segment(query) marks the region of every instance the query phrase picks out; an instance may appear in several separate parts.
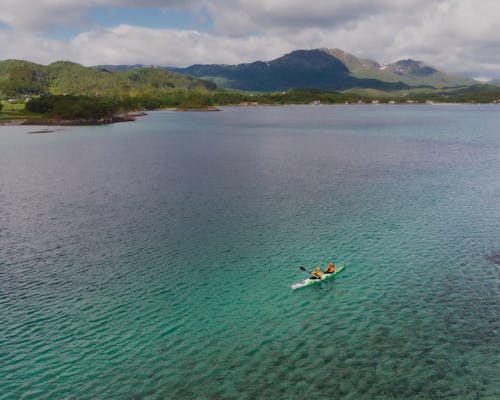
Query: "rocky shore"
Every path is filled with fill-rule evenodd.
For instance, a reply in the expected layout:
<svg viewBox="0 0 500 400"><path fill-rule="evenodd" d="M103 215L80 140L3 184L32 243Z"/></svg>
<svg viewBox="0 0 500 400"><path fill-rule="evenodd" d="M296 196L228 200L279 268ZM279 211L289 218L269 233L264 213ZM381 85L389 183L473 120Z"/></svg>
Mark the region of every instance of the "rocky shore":
<svg viewBox="0 0 500 400"><path fill-rule="evenodd" d="M97 125L102 125L121 122L135 121L139 117L147 114L143 112L129 112L131 113L116 114L110 118L92 119L28 119L8 120L0 121L0 125L10 125L8 126L17 125L40 126L74 126Z"/></svg>

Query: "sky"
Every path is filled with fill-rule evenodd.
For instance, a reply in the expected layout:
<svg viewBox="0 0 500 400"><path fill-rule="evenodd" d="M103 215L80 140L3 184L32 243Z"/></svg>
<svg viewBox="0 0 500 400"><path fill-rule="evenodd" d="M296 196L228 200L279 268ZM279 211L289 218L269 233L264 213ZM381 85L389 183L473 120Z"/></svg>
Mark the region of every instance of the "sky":
<svg viewBox="0 0 500 400"><path fill-rule="evenodd" d="M88 66L108 64L135 64L177 66L181 67L199 63L235 64L259 60L269 61L296 49L338 48L363 58L371 58L383 64L409 58L422 61L444 71L482 79L500 78L500 1L494 0L206 0L0 0L0 59L23 59L45 64L58 60L69 60Z"/></svg>

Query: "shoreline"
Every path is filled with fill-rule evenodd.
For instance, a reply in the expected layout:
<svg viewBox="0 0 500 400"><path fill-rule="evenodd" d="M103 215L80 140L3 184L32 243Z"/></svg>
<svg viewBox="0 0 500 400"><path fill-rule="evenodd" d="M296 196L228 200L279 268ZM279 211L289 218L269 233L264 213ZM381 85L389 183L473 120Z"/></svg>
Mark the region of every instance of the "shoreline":
<svg viewBox="0 0 500 400"><path fill-rule="evenodd" d="M215 112L222 111L218 108L174 108L170 109L163 109L163 110L167 110L178 112ZM161 108L157 110L162 110Z"/></svg>
<svg viewBox="0 0 500 400"><path fill-rule="evenodd" d="M131 112L125 113L117 114L109 118L93 119L56 119L58 118L50 119L20 119L4 120L0 121L0 126L91 126L106 125L115 123L136 121L138 117L144 116L148 115L144 112Z"/></svg>
<svg viewBox="0 0 500 400"><path fill-rule="evenodd" d="M136 121L138 117L147 116L147 113L143 111L133 111L131 112L117 114L110 118L92 119L31 119L24 118L22 119L12 119L0 120L0 127L3 126L90 126L107 125L116 123ZM314 104L310 103L304 104L253 104L249 105L245 104L228 104L221 107L248 108L278 106L276 107L287 106L378 106L449 106L472 105L499 105L499 103L459 103L443 102L421 103L397 103L393 104L387 103L370 103L335 103L331 104L327 103ZM186 112L216 112L223 111L219 108L195 109L188 109L163 107L147 111L163 111Z"/></svg>

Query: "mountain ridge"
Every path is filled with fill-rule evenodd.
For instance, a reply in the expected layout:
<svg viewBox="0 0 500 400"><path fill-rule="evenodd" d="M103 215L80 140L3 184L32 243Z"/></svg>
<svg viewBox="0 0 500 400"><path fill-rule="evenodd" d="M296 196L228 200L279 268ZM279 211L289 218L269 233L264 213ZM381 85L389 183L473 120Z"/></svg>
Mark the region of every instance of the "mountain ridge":
<svg viewBox="0 0 500 400"><path fill-rule="evenodd" d="M389 82L396 82L400 81L410 86L429 86L440 89L448 87L465 86L474 85L478 83L472 79L456 75L443 72L421 61L410 59L402 59L389 64L381 64L374 60L361 58L355 56L340 49L328 49L324 48L322 50L338 58L345 63L352 75L359 78L368 77L383 80Z"/></svg>
<svg viewBox="0 0 500 400"><path fill-rule="evenodd" d="M70 61L57 61L46 66L23 60L10 60L0 61L0 94L4 99L8 96L48 94L107 95L132 95L136 93L154 93L173 89L188 90L193 89L212 90L217 87L259 92L279 92L291 89L309 89L327 91L370 90L387 92L416 89L440 89L470 87L478 83L474 80L445 73L423 62L407 59L384 65L367 58L359 58L352 54L336 48L321 48L309 50L296 50L270 61L258 61L233 65L221 64L197 64L182 68L145 65L100 65L93 67L86 67Z"/></svg>
<svg viewBox="0 0 500 400"><path fill-rule="evenodd" d="M236 64L196 64L186 67L159 67L181 74L209 80L222 87L250 91L262 91L266 92L287 90L293 88L307 88L325 90L373 89L386 91L419 88L444 89L442 88L469 86L477 83L472 79L443 72L423 62L410 59L399 60L390 64L381 64L374 60L366 58L360 58L339 48L320 48L308 50L296 50L269 61L258 61ZM128 69L132 66L104 66L112 70Z"/></svg>
<svg viewBox="0 0 500 400"><path fill-rule="evenodd" d="M168 68L173 72L212 81L220 86L247 91L261 91L265 92L284 91L294 88L303 88L325 90L346 90L354 88L370 88L389 91L396 90L409 89L409 85L401 82L385 82L369 77L359 77L352 75L343 61L320 49L311 50L296 50L271 61L257 61L250 63L231 65L212 64L212 65L197 64L184 68Z"/></svg>

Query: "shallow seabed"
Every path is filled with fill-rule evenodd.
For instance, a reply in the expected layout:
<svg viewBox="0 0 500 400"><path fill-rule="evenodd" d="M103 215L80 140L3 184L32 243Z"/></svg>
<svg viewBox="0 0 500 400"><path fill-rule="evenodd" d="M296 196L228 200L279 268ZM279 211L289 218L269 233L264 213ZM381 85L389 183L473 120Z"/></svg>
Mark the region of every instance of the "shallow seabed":
<svg viewBox="0 0 500 400"><path fill-rule="evenodd" d="M0 399L496 399L500 398L499 346L500 274L497 255L500 250L500 109L496 106L458 106L347 106L227 108L218 113L153 112L136 122L97 127L74 127L45 135L28 135L29 127L0 127ZM349 267L332 280L293 292L289 286L305 277L299 266L325 265L330 259Z"/></svg>

